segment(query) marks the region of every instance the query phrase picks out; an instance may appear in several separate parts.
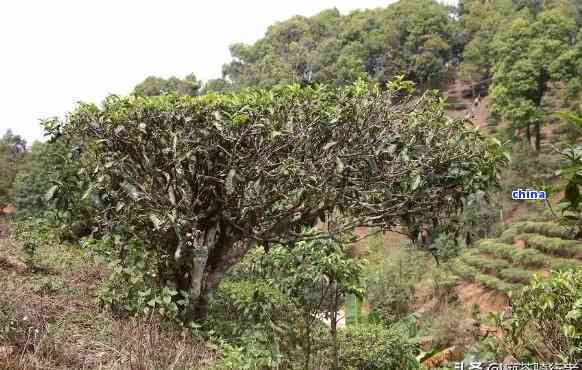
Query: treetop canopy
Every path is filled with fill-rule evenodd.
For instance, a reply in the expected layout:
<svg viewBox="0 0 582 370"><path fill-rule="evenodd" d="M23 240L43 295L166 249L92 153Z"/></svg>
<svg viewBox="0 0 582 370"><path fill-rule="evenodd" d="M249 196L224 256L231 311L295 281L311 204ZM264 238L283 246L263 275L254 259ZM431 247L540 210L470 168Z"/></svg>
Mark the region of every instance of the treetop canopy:
<svg viewBox="0 0 582 370"><path fill-rule="evenodd" d="M298 228L334 211L344 212L347 221L336 230L362 225L395 226L403 216L435 216L456 210L462 197L495 183L499 165L507 161L499 143L485 138L479 131L445 117L442 101L433 91L417 96L410 94L410 86L402 82L392 83L387 90L361 81L342 88L288 86L269 90L252 90L235 94L210 94L198 97L167 95L152 97L108 97L100 108L91 104L80 104L62 127L63 133L76 139L92 155L94 167L86 170L95 180L90 192L98 194L108 215L143 230L175 230L180 234L200 231L219 223L240 239L279 241L297 236Z"/></svg>

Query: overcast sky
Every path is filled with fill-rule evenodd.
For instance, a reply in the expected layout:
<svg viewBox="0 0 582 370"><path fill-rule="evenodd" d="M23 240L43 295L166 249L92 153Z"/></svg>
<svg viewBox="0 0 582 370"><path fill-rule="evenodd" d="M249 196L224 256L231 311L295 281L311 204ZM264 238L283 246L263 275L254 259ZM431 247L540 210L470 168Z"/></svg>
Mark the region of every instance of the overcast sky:
<svg viewBox="0 0 582 370"><path fill-rule="evenodd" d="M302 0L284 1L166 0L162 1L100 0L67 1L63 0L0 0L0 136L9 128L30 142L43 137L38 121L42 117L61 116L72 109L77 101L99 102L109 93L126 94L138 83L149 75L182 77L193 72L202 80L220 77L222 64L230 60L228 45L237 42L252 43L263 36L268 26L297 14L308 16L313 15L324 9L336 7L344 14L359 8L371 8L388 5L395 0Z"/></svg>

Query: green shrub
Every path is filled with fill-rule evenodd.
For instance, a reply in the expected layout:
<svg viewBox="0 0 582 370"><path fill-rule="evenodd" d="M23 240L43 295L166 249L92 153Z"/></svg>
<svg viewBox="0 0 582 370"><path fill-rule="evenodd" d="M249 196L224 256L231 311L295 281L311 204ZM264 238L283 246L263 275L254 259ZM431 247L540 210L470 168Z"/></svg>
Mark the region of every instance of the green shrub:
<svg viewBox="0 0 582 370"><path fill-rule="evenodd" d="M22 218L17 221L12 222L11 227L11 237L16 240L22 243L22 250L24 254L24 261L28 269L32 271L40 267L42 261L39 257L40 246L51 243L56 243L58 238L54 228L50 226L48 222L42 218L30 218Z"/></svg>
<svg viewBox="0 0 582 370"><path fill-rule="evenodd" d="M474 267L470 266L466 264L461 261L457 261L452 263L451 266L452 271L458 276L459 276L465 280L471 282L475 280L475 275L479 274L479 270Z"/></svg>
<svg viewBox="0 0 582 370"><path fill-rule="evenodd" d="M461 259L463 262L480 270L489 274L493 274L497 275L500 271L509 267L510 263L505 260L501 259L495 259L478 255L470 254L466 254L461 257Z"/></svg>
<svg viewBox="0 0 582 370"><path fill-rule="evenodd" d="M511 350L511 354L519 361L561 363L578 363L582 357L582 268L574 270L553 273L549 280L536 277L532 280L531 285L525 288L516 298L513 303L513 313L510 318L500 317L495 317L497 324L503 324L508 335L505 341L505 347Z"/></svg>
<svg viewBox="0 0 582 370"><path fill-rule="evenodd" d="M572 240L566 240L555 237L547 237L536 234L520 234L516 238L524 241L528 247L531 247L546 253L562 257L573 257L580 256L582 259L582 243Z"/></svg>
<svg viewBox="0 0 582 370"><path fill-rule="evenodd" d="M101 105L81 103L62 121L47 122L49 134L70 140L82 157L94 159L83 168L91 184L78 201L98 203L93 212L101 229L124 226L159 257L157 268L164 277L159 282L169 288L189 292L189 305L182 307L181 313L185 321L206 319L210 297L227 270L234 266L245 251L240 246L251 240L278 240L285 244L314 237L296 235L301 228L315 223L319 217L334 215L334 225L329 231L334 234L357 224L388 226L402 221L403 217L435 219L445 217L461 207L461 202L430 195L447 188L447 196L458 200L481 189L486 190L498 182L499 168L509 161L500 143L447 118L443 113L443 102L435 91L410 95L413 85L400 78L386 85L387 89L362 81L336 88L294 85L229 94L209 94L198 97L167 95L148 97L107 97ZM70 193L58 186L55 200ZM340 213L349 217L335 218Z"/></svg>
<svg viewBox="0 0 582 370"><path fill-rule="evenodd" d="M459 256L464 245L465 244L456 240L454 236L448 233L440 233L436 239L431 247L436 249L436 254L441 262L445 262L449 260Z"/></svg>
<svg viewBox="0 0 582 370"><path fill-rule="evenodd" d="M501 236L498 238L501 242L509 244L513 243L517 234L517 229L513 227L511 227L506 230L502 232Z"/></svg>
<svg viewBox="0 0 582 370"><path fill-rule="evenodd" d="M364 324L360 325L352 326L342 328L339 332L340 354L339 352L341 366L345 369L395 370L412 369L418 369L418 363L415 357L419 352L417 346L407 341L406 337L394 329L390 329L378 324Z"/></svg>
<svg viewBox="0 0 582 370"><path fill-rule="evenodd" d="M549 257L537 251L529 249L520 249L513 245L498 242L495 240L484 240L479 242L477 246L480 251L495 255L511 262L527 266L537 267L550 266Z"/></svg>
<svg viewBox="0 0 582 370"><path fill-rule="evenodd" d="M513 224L512 226L516 231L517 234L528 233L532 233L539 234L550 237L556 237L566 239L573 239L574 237L572 230L554 223L544 222L536 222L527 221L523 222L518 222Z"/></svg>
<svg viewBox="0 0 582 370"><path fill-rule="evenodd" d="M391 248L384 252L382 261L380 265L374 265L374 269L369 270L365 283L366 289L365 297L374 315L378 316L387 323L392 323L400 319L409 313L409 307L414 297L415 284L420 281L425 271L424 268L423 257L421 253L407 249L395 248ZM411 260L417 261L417 263L410 263Z"/></svg>
<svg viewBox="0 0 582 370"><path fill-rule="evenodd" d="M156 261L151 251L146 250L142 242L138 240L131 240L126 242L131 246L124 262L114 259L109 265L111 273L100 288L99 299L102 304L119 313L127 313L135 316L154 312L174 320L178 320L178 306L187 304L182 294L169 287L161 287L158 283L159 279Z"/></svg>
<svg viewBox="0 0 582 370"><path fill-rule="evenodd" d="M276 328L289 322L293 322L293 318L296 314L292 306L289 298L276 289L264 282L244 280L240 281L224 280L215 293L210 305L209 326L221 336L239 345L246 341L246 335L255 330L264 330Z"/></svg>
<svg viewBox="0 0 582 370"><path fill-rule="evenodd" d="M515 268L508 268L500 271L500 275L503 279L508 281L512 283L526 283L530 281L533 277L533 273L529 271L521 269Z"/></svg>
<svg viewBox="0 0 582 370"><path fill-rule="evenodd" d="M86 193L88 186L85 167L93 165L89 160L79 153L71 150L72 143L62 138L42 143L38 141L33 145L26 165L19 173L14 184L15 202L19 215L41 217L49 220L61 226L61 240L76 240L91 233L96 214L93 200ZM45 130L49 128L54 122L50 120L43 123Z"/></svg>
<svg viewBox="0 0 582 370"><path fill-rule="evenodd" d="M467 264L461 259L451 265L451 268L454 273L467 281L472 282L479 283L490 289L507 293L513 290L519 289L520 285L505 282L494 276L482 273L481 273L479 269L473 266Z"/></svg>
<svg viewBox="0 0 582 370"><path fill-rule="evenodd" d="M492 276L484 274L480 274L476 275L475 280L483 285L488 288L495 290L501 290L502 285L503 286L502 282L498 279Z"/></svg>
<svg viewBox="0 0 582 370"><path fill-rule="evenodd" d="M251 370L260 369L277 369L282 360L280 355L276 349L274 350L268 346L263 339L256 335L249 335L244 338L243 344L239 346L228 343L223 343L220 347L220 356L216 361L213 368L219 370L232 370L247 369Z"/></svg>

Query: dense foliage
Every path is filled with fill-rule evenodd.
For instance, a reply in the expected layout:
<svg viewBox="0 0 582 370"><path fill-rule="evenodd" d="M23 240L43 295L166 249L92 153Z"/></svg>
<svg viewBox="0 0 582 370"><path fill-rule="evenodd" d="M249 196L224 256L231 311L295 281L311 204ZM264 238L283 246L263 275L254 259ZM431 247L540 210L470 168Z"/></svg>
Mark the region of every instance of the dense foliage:
<svg viewBox="0 0 582 370"><path fill-rule="evenodd" d="M376 370L385 369L401 369L405 370L419 368L416 359L418 352L414 345L408 342L394 329L389 329L381 325L368 324L346 328L348 329L340 331L340 361L345 369L372 369Z"/></svg>
<svg viewBox="0 0 582 370"><path fill-rule="evenodd" d="M493 352L525 361L563 362L580 359L580 300L579 241L559 238L582 239L582 149L575 145L582 132L580 109L554 117L547 114L561 105L570 109L578 103L582 86L582 6L576 0L460 0L458 7L447 7L434 0L402 0L387 7L342 14L331 8L311 17L297 16L270 26L264 37L251 45L235 44L230 47L232 60L223 66L223 77L201 83L193 73L183 78L146 77L128 97L109 96L100 106L82 103L63 120L45 120L44 127L53 139L26 149L25 141L9 132L0 139L0 204L15 203L23 220L14 226L28 272L41 271L38 251L48 238L76 242L109 262L109 272L99 290L101 303L120 315L158 315L219 342L218 369L295 368L411 369L437 351L445 353L464 341L456 314L432 325L434 349L419 356L420 334L416 332L416 313L456 304L457 281L512 295L534 280L512 303L512 316L496 322L512 336ZM516 222L497 239L471 243L493 234L503 216L502 200L489 197L509 159L500 142L444 114L449 104L431 87L451 92L451 78L465 99L490 95L491 120L504 124L498 138L527 139L527 145L515 143L510 187L538 185L553 177L557 166L547 153L532 158L530 141L535 136L537 150L542 150L543 126L549 120L566 119L573 123L560 174L566 182L564 198L557 208L565 228L550 223ZM383 238L368 250L353 242L356 226L407 234L410 239L395 251L385 251ZM533 270L557 270L550 280L533 279ZM428 248L439 266L435 270L419 246ZM366 270L357 258L367 256L373 265ZM414 333L399 329L414 320Z"/></svg>
<svg viewBox="0 0 582 370"><path fill-rule="evenodd" d="M19 136L12 133L9 129L0 139L0 206L10 202L12 196L13 184L19 170L19 165L21 165L26 149L26 142Z"/></svg>
<svg viewBox="0 0 582 370"><path fill-rule="evenodd" d="M329 233L339 233L359 225L374 225L391 228L406 216L421 215L444 219L458 209L464 196L495 183L499 165L506 160L497 142L485 140L479 132L467 129L461 124L445 117L442 102L430 92L416 98L406 96L408 85L395 83L386 91L362 82L337 90L319 86L303 88L291 86L269 91L254 91L237 95L207 95L197 98L170 95L150 98L107 98L102 108L84 103L60 126L61 134L79 142L85 156L93 156L95 167L85 170L92 182L88 192L98 199L101 224L112 226L128 240L138 238L155 256L159 282L187 295L183 314L190 318L206 316L208 299L229 267L235 264L253 243L286 242L301 238L300 228L338 210L346 216L329 225Z"/></svg>
<svg viewBox="0 0 582 370"><path fill-rule="evenodd" d="M534 278L530 286L526 287L513 303L513 309L510 317L497 317L498 324L504 326L509 335L502 343L505 350L512 354L518 360L534 362L577 363L582 359L582 303L582 269L554 272L550 279Z"/></svg>
<svg viewBox="0 0 582 370"><path fill-rule="evenodd" d="M139 96L153 96L162 95L168 93L175 93L183 95L195 96L199 94L199 91L202 84L196 77L194 74L190 74L182 79L173 76L167 79L161 78L162 77L151 76L147 77L144 81L135 86L133 93Z"/></svg>
<svg viewBox="0 0 582 370"><path fill-rule="evenodd" d="M579 74L580 68L576 40L579 28L576 18L577 2L570 0L541 1L527 0L522 1L497 0L493 1L467 1L462 3L461 22L467 38L463 54L462 72L477 86L492 84L488 92L486 88L483 93L491 93L493 113L509 122L512 130L523 133L529 143L535 133L535 148L539 152L542 133L541 127L547 119L548 101L550 93L572 98L579 92L580 81Z"/></svg>
<svg viewBox="0 0 582 370"><path fill-rule="evenodd" d="M458 29L447 8L433 0L404 0L386 8L361 11L342 16L337 9L326 10L312 17L297 16L271 26L264 37L252 45L234 44L230 49L234 60L223 67L223 73L237 88L253 86L266 87L289 83L305 83L348 84L362 77L384 83L401 74L423 86L438 87L444 80L448 65L459 51Z"/></svg>

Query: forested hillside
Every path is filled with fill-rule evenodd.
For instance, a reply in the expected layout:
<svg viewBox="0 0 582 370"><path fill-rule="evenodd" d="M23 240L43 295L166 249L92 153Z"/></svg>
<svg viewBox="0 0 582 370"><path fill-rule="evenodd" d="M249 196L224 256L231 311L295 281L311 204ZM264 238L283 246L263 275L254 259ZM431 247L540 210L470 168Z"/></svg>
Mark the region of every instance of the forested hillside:
<svg viewBox="0 0 582 370"><path fill-rule="evenodd" d="M582 4L576 0L461 0L454 8L432 0L401 0L389 6L343 14L332 8L310 17L299 16L271 25L256 43L231 45L231 60L222 67L222 77L204 82L193 73L183 77L145 77L128 96L111 95L100 103L79 103L65 116L41 121L48 140L30 145L10 130L0 140L0 369L450 369L477 364L544 363L582 365L582 113ZM511 199L516 189L543 191L545 197L535 200Z"/></svg>

